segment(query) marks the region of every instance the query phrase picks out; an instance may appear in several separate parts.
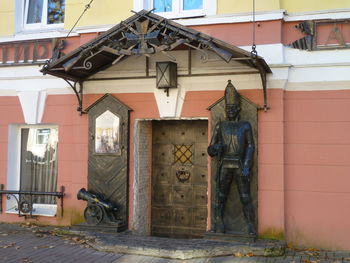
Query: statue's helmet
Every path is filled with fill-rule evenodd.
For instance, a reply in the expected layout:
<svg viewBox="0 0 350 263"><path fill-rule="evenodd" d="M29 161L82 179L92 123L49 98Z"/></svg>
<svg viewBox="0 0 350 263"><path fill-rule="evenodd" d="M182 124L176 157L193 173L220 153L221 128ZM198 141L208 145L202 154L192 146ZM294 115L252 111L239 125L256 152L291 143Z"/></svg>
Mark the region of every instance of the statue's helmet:
<svg viewBox="0 0 350 263"><path fill-rule="evenodd" d="M231 82L231 80L228 80L228 83L225 90L225 103L226 107L229 106L234 105L238 108L240 108L240 97L236 89Z"/></svg>

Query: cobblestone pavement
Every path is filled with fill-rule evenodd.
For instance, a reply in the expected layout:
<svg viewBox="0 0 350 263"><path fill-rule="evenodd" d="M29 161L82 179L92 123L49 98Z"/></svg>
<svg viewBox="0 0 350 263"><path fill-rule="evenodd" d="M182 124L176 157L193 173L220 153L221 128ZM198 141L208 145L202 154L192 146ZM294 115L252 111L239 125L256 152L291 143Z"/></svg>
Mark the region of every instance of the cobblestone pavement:
<svg viewBox="0 0 350 263"><path fill-rule="evenodd" d="M96 250L90 247L84 238L72 235L63 228L44 227L40 227L28 225L8 224L0 224L0 262L31 263L43 262L54 263L62 262L67 263L71 262L78 263L80 262L87 263L91 262L96 263L186 263L227 263L231 262L244 263L251 263L255 262L260 263L350 263L350 252L334 251L323 251L315 249L303 250L287 250L284 256L276 257L259 257L243 255L234 255L221 257L203 258L184 260L167 259L157 257L109 253Z"/></svg>

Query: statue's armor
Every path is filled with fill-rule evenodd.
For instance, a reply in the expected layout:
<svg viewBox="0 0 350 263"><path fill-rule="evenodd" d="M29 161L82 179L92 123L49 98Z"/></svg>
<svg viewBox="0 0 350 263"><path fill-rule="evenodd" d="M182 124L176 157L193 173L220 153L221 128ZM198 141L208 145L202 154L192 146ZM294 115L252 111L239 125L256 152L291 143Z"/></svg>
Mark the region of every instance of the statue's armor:
<svg viewBox="0 0 350 263"><path fill-rule="evenodd" d="M213 157L219 155L222 162L222 166L226 168L238 168L251 167L252 163L253 156L254 150L254 142L252 133L252 129L250 123L245 121L220 121L216 126L214 130L211 142L209 146L208 151L209 155Z"/></svg>
<svg viewBox="0 0 350 263"><path fill-rule="evenodd" d="M240 122L224 121L220 123L219 132L219 138L222 142L223 148L222 158L223 162L222 166L226 168L242 168L246 165L251 166L249 161L252 157L252 154L254 150L254 143L252 140L250 123L241 121ZM248 158L247 162L244 161ZM248 153L248 156L245 154Z"/></svg>

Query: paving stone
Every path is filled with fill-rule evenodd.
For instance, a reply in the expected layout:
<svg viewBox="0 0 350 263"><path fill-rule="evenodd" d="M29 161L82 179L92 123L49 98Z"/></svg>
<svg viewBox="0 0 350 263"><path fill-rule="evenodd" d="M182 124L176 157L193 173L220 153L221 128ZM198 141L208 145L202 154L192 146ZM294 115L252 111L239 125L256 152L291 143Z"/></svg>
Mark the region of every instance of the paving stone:
<svg viewBox="0 0 350 263"><path fill-rule="evenodd" d="M17 263L25 261L36 263L44 262L55 263L63 262L68 263L159 263L226 263L230 262L237 263L345 263L350 262L350 257L349 252L343 251L295 251L287 248L285 256L275 257L233 257L232 243L200 239L190 240L137 236L125 233L121 234L103 234L105 241L112 245L117 245L125 250L125 253L143 253L146 251L153 253L158 257L135 255L127 255L96 250L92 248L85 247L69 240L64 240L64 237L52 236L41 232L53 228L37 228L21 227L17 225L0 224L0 263L11 263L12 262ZM261 241L259 241L253 244L235 243L235 251L243 254L247 252L258 252L277 244ZM168 256L169 252L182 259L159 258L159 256ZM101 234L98 233L86 234L86 237L101 238ZM203 256L203 254L209 257L186 259L190 256ZM213 256L222 253L228 253L227 256L213 257ZM12 243L11 247L5 248L1 248Z"/></svg>

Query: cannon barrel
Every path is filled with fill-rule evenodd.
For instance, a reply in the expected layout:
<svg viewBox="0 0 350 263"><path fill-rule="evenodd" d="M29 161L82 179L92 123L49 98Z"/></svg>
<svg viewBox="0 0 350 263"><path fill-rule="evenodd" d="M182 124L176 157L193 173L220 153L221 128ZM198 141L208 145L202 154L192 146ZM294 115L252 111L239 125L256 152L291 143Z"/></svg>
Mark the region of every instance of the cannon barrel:
<svg viewBox="0 0 350 263"><path fill-rule="evenodd" d="M77 194L77 199L80 200L84 200L88 202L89 203L95 203L101 205L107 209L107 210L111 210L115 211L118 209L110 203L100 198L96 195L91 193L84 188L81 188Z"/></svg>

